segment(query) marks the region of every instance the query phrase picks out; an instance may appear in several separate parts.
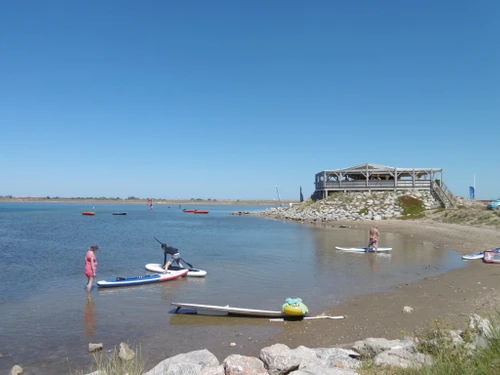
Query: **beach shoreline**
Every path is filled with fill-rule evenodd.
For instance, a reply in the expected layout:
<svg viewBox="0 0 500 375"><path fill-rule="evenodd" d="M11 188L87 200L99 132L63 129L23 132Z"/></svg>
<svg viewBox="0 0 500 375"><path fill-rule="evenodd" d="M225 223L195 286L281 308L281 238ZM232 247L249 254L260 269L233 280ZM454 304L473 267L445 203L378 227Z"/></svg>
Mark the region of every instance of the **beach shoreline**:
<svg viewBox="0 0 500 375"><path fill-rule="evenodd" d="M310 321L303 325L294 325L290 323L276 341L284 343L291 347L302 345L312 347L350 346L356 341L372 337L381 337L389 339L401 338L432 326L433 322L442 321L461 330L467 326L470 315L476 313L482 315L494 313L500 304L500 291L496 288L500 277L500 266L484 263L480 260L472 260L464 267L418 281L394 286L390 291L366 294L348 298L336 305L328 308L322 313L326 315L346 315L346 320L322 320ZM396 232L412 237L417 241L430 241L437 248L448 248L456 250L460 254L468 254L500 246L500 233L494 229L436 222L428 220L385 220L376 222L381 232ZM374 225L374 221L336 221L324 223L304 222L305 225L351 229L368 229ZM414 310L410 313L402 313L406 305ZM377 256L372 253L365 256Z"/></svg>

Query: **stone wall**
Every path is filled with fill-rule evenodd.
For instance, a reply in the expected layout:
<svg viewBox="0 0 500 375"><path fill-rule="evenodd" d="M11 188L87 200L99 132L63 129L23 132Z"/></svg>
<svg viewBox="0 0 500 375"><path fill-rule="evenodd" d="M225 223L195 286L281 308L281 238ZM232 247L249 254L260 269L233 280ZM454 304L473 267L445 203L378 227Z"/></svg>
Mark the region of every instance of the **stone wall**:
<svg viewBox="0 0 500 375"><path fill-rule="evenodd" d="M408 191L384 192L355 192L337 193L325 199L316 202L308 201L286 208L270 209L261 213L261 215L291 220L310 221L363 220L380 220L400 217L404 215L404 210L401 206L398 198L404 196L415 198L421 201L424 209L433 209L441 206L440 202L435 199L429 191L407 190Z"/></svg>

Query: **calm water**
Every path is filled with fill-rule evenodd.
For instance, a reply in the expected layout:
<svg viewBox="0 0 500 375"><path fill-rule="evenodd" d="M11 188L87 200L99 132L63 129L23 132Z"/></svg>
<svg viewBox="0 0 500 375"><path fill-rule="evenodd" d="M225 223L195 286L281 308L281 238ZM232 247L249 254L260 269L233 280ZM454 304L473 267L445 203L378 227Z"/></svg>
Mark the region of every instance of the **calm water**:
<svg viewBox="0 0 500 375"><path fill-rule="evenodd" d="M153 211L143 205L80 204L44 203L0 203L0 244L1 264L0 302L3 309L0 330L0 373L7 373L14 364L19 364L31 374L69 374L71 369L83 369L93 361L87 350L89 342L102 342L108 350L124 341L141 350L148 368L168 356L208 347L221 361L231 353L255 355L283 330L283 325L266 319L172 315L171 302L205 303L278 310L287 297L301 297L313 314L318 314L347 297L362 293L384 290L397 283L412 281L463 266L460 257L452 250L434 249L431 243L415 242L396 233L381 233L381 245L395 248L390 255L356 254L334 250L335 246L364 246L368 237L364 231L313 227L258 217L228 215L233 211L261 210L266 207L218 205L201 206L156 205ZM99 244L97 280L146 274L144 264L164 261L162 252L154 237L179 248L183 258L194 266L208 271L207 278L185 278L164 283L122 288L96 289L88 296L84 287L87 280L83 274L84 256L90 244ZM182 213L182 208L209 209L208 216ZM96 211L96 216L82 216L81 211ZM113 216L115 211L128 211L127 216ZM236 347L228 346L235 341Z"/></svg>

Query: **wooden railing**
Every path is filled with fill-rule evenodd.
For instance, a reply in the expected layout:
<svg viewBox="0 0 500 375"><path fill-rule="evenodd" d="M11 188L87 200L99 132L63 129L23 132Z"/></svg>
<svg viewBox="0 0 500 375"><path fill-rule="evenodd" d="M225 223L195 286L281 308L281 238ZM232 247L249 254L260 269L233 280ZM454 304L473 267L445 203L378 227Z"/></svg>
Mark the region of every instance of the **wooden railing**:
<svg viewBox="0 0 500 375"><path fill-rule="evenodd" d="M408 180L371 180L365 181L361 180L359 181L326 181L328 182L321 181L316 183L316 190L354 190L379 189L383 190L396 189L411 189L415 188L420 189L431 189L431 180L414 180L416 181Z"/></svg>
<svg viewBox="0 0 500 375"><path fill-rule="evenodd" d="M454 207L455 203L455 199L454 196L447 187L442 181L434 181L431 185L431 191L435 198L439 200L445 208L449 208Z"/></svg>

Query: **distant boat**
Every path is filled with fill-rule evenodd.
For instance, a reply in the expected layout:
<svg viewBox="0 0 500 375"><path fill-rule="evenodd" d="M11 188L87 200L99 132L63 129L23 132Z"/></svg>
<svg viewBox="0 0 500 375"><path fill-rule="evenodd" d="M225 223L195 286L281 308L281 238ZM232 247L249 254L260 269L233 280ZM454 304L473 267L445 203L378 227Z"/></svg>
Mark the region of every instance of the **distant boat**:
<svg viewBox="0 0 500 375"><path fill-rule="evenodd" d="M116 215L127 215L127 212L114 212L111 214Z"/></svg>
<svg viewBox="0 0 500 375"><path fill-rule="evenodd" d="M197 214L207 214L210 212L207 210L194 210L194 213Z"/></svg>
<svg viewBox="0 0 500 375"><path fill-rule="evenodd" d="M194 212L197 210L193 209L184 209L183 212Z"/></svg>
<svg viewBox="0 0 500 375"><path fill-rule="evenodd" d="M91 216L95 215L95 212L82 212L82 215Z"/></svg>

